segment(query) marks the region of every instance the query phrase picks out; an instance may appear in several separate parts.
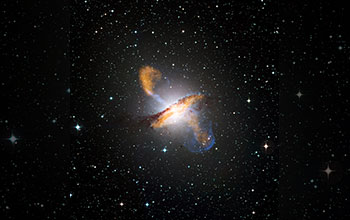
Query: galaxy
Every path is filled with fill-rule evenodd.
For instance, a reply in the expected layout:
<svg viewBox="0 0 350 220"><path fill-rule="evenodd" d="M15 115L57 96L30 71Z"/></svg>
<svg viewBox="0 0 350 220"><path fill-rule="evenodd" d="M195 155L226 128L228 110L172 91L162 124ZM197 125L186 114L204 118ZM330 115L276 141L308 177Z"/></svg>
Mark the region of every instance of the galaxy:
<svg viewBox="0 0 350 220"><path fill-rule="evenodd" d="M1 219L50 219L95 220L99 219L166 220L233 220L310 220L315 219L350 220L350 144L349 67L350 47L348 34L350 17L349 8L344 3L324 0L309 2L261 0L249 1L203 0L199 1L139 0L107 0L47 1L38 2L1 0L1 93L0 136L1 166L0 213Z"/></svg>
<svg viewBox="0 0 350 220"><path fill-rule="evenodd" d="M153 119L149 126L152 128L161 128L173 124L175 124L180 121L183 121L187 126L186 130L192 129L193 133L193 137L186 137L186 139L193 139L190 141L188 140L184 142L184 146L186 146L190 151L195 152L201 152L209 149L213 146L215 142L215 138L212 131L211 125L211 121L205 123L210 124L208 128L203 128L204 121L208 121L208 119L200 120L200 114L201 108L198 107L198 102L201 102L206 96L199 94L195 95L189 95L180 99L176 103L172 104L164 110L154 115L148 117L147 120ZM166 102L159 95L154 93L155 82L161 79L161 75L160 71L149 66L147 66L140 68L139 73L140 81L144 90L146 94L154 98L163 105Z"/></svg>

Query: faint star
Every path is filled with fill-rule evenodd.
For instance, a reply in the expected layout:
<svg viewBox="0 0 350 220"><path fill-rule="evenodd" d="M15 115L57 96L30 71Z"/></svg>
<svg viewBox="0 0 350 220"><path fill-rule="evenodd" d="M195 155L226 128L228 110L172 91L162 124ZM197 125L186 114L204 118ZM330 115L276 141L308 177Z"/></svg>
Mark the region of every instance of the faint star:
<svg viewBox="0 0 350 220"><path fill-rule="evenodd" d="M302 94L303 95L300 91L296 94L298 97L299 98L301 98Z"/></svg>
<svg viewBox="0 0 350 220"><path fill-rule="evenodd" d="M329 164L328 164L326 169L321 171L325 172L327 175L327 179L329 179L330 174L333 172L335 172L335 170L330 169Z"/></svg>
<svg viewBox="0 0 350 220"><path fill-rule="evenodd" d="M80 131L81 127L78 123L75 127L77 131Z"/></svg>
<svg viewBox="0 0 350 220"><path fill-rule="evenodd" d="M18 139L18 138L13 135L15 134L11 134L11 137L7 139L10 141L11 141L12 144L15 144Z"/></svg>

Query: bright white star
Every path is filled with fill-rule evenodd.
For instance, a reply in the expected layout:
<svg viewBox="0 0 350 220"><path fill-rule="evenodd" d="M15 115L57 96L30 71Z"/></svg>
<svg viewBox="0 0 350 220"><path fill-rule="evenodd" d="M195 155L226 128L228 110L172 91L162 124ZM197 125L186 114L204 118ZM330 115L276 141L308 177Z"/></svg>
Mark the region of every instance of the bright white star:
<svg viewBox="0 0 350 220"><path fill-rule="evenodd" d="M78 129L78 132L81 128L81 127L78 123L75 127L77 131Z"/></svg>
<svg viewBox="0 0 350 220"><path fill-rule="evenodd" d="M300 91L296 94L298 97L299 98L301 98L302 94L303 95Z"/></svg>

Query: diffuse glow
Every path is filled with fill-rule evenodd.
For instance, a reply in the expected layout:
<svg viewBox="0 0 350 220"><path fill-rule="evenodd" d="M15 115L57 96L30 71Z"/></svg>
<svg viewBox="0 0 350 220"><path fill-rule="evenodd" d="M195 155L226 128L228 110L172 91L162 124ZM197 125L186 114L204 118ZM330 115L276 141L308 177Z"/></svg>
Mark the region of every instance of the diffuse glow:
<svg viewBox="0 0 350 220"><path fill-rule="evenodd" d="M196 115L192 113L191 112L191 116L189 121L188 122L189 126L190 125L194 132L196 138L198 142L202 144L203 146L207 145L207 142L211 140L210 139L208 132L202 130L199 125L199 121L197 115Z"/></svg>
<svg viewBox="0 0 350 220"><path fill-rule="evenodd" d="M145 66L139 69L139 78L143 88L146 93L146 94L151 96L154 94L153 91L155 85L157 81L158 81L161 79L161 75L162 75L160 71L150 66Z"/></svg>
<svg viewBox="0 0 350 220"><path fill-rule="evenodd" d="M176 103L172 105L164 111L162 113L151 125L153 128L157 128L162 127L165 125L169 124L169 119L170 119L174 116L175 116L179 115L183 113L191 106L200 100L205 96L203 95L192 95L181 99ZM193 117L193 114L191 114L191 117Z"/></svg>
<svg viewBox="0 0 350 220"><path fill-rule="evenodd" d="M188 147L191 151L195 152L199 152L210 149L213 145L215 141L214 137L211 130L211 124L207 131L201 128L197 112L192 107L204 98L206 97L201 94L196 94L187 96L181 99L176 103L172 105L164 110L150 117L152 119L152 123L149 125L153 128L161 128L176 122L178 118L184 119L187 124L193 131L194 137L196 141L191 143ZM149 66L145 66L139 69L139 76L141 84L143 88L147 95L151 96L158 101L164 103L163 99L159 95L155 94L153 90L157 81L161 80L161 73L160 71ZM199 143L199 146L192 146L196 144L194 143Z"/></svg>

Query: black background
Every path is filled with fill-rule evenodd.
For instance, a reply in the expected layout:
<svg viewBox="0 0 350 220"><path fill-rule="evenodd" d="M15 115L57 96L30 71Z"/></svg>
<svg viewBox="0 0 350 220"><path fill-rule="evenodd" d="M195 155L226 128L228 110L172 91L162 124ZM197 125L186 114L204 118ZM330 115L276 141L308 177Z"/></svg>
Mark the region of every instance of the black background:
<svg viewBox="0 0 350 220"><path fill-rule="evenodd" d="M239 2L210 1L204 2L146 1L78 1L55 3L25 3L6 1L2 3L2 26L1 41L2 69L1 93L3 101L1 118L1 212L5 219L29 218L44 219L295 219L346 219L350 218L349 205L349 100L347 95L349 50L347 28L348 8L325 1L315 3L275 2L271 1ZM162 137L155 131L130 123L126 126L123 119L148 115L152 110L152 103L139 86L137 71L142 65L150 65L160 70L174 88L181 86L192 91L205 93L214 100L210 108L216 142L212 149L202 154L191 153L171 136ZM328 177L323 171L328 164L334 172ZM8 139L12 134L19 139L13 144ZM263 147L266 142L270 146L266 151Z"/></svg>

